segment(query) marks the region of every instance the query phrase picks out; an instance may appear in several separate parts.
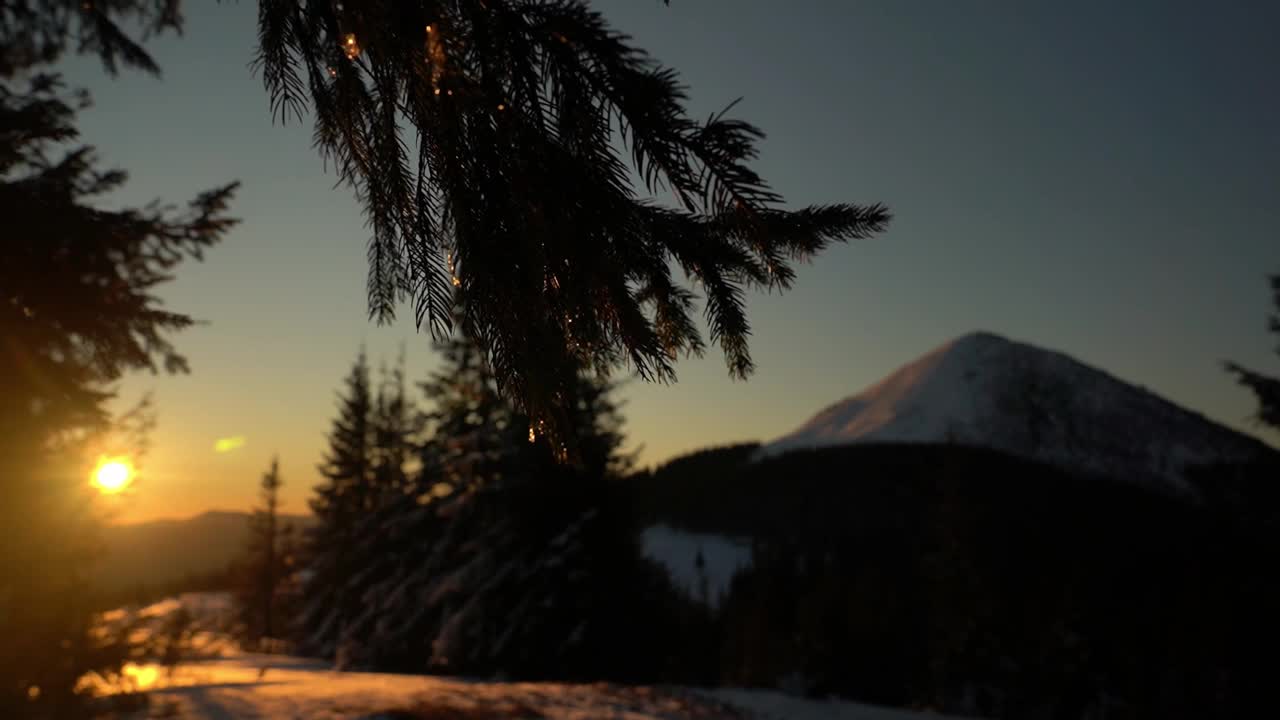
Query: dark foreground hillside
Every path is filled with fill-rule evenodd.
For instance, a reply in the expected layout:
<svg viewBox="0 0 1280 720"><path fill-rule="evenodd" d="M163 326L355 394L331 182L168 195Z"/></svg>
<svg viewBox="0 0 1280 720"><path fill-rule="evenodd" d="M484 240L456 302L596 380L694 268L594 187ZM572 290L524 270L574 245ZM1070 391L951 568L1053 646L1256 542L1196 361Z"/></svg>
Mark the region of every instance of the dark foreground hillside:
<svg viewBox="0 0 1280 720"><path fill-rule="evenodd" d="M737 577L714 623L714 665L720 681L845 695L872 702L1005 717L1081 717L1085 711L1107 711L1107 717L1230 717L1246 710L1270 684L1268 656L1279 641L1280 586L1271 570L1278 566L1276 465L1206 469L1192 475L1197 499L1167 497L1112 479L1077 476L995 452L958 446L851 446L793 453L752 464L753 445L713 450L680 459L630 483L634 505L644 522L752 539L753 566Z"/></svg>

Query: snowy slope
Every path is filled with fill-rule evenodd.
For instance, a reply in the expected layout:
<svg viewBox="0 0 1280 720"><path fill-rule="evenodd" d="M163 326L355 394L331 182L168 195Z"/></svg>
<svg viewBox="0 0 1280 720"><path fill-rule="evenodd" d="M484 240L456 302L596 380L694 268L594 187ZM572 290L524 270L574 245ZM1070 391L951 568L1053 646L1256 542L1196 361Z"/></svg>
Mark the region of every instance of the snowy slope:
<svg viewBox="0 0 1280 720"><path fill-rule="evenodd" d="M148 707L119 717L123 720L241 720L663 720L917 720L946 718L841 701L805 699L767 690L689 688L673 686L630 686L607 683L496 682L450 677L336 671L326 662L289 656L242 653L226 635L210 632L216 642L206 646L216 651L178 664L171 673L156 663L128 663L122 680L112 682L96 676L84 678L83 689L101 695L138 691L148 693ZM189 594L139 609L131 608L108 613L101 619L107 625L137 619L153 621L154 629L162 629L177 610L185 609L199 626L217 625L227 609L228 596L220 594Z"/></svg>
<svg viewBox="0 0 1280 720"><path fill-rule="evenodd" d="M667 572L675 586L679 588L689 597L704 603L714 609L719 607L720 603L729 590L732 579L740 570L750 567L752 560L752 552L749 540L727 537L714 534L692 533L662 525L654 525L645 529L641 535L642 551L646 557L662 566Z"/></svg>
<svg viewBox="0 0 1280 720"><path fill-rule="evenodd" d="M979 331L951 341L903 367L862 392L826 408L796 430L762 447L756 457L767 457L797 449L861 443L953 443L993 448L1074 470L1103 473L1176 491L1186 490L1182 472L1188 464L1249 458L1271 451L1260 442L1219 425L1148 392L1061 354Z"/></svg>

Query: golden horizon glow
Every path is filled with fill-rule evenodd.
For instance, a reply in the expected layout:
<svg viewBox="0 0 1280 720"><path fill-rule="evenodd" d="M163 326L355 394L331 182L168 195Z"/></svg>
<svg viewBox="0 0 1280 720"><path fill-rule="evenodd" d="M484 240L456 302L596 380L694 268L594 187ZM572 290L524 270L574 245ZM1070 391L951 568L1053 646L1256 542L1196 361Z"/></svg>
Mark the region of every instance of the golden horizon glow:
<svg viewBox="0 0 1280 720"><path fill-rule="evenodd" d="M93 483L103 494L116 494L126 489L132 481L133 470L126 458L118 457L114 458L102 458L93 473Z"/></svg>

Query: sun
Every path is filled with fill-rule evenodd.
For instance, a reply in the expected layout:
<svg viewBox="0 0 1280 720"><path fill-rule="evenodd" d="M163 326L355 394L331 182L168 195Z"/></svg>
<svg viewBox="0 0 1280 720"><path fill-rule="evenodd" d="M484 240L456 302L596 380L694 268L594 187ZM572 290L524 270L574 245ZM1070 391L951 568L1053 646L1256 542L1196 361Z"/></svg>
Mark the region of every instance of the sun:
<svg viewBox="0 0 1280 720"><path fill-rule="evenodd" d="M131 483L133 472L131 467L125 458L103 458L93 472L93 483L103 494L114 494L123 491Z"/></svg>

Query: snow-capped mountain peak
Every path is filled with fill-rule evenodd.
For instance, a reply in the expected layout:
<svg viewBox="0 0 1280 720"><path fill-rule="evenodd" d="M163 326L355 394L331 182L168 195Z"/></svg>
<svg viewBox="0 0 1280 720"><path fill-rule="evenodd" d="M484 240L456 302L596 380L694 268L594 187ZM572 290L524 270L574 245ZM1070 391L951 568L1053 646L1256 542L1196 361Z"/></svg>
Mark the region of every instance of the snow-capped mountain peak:
<svg viewBox="0 0 1280 720"><path fill-rule="evenodd" d="M798 429L760 448L759 458L799 449L861 443L953 443L993 448L1079 471L1099 473L1183 491L1183 471L1190 464L1246 459L1270 451L1262 442L1231 430L1066 355L1011 340L989 332L973 332L950 341L906 365L861 392L825 408Z"/></svg>

